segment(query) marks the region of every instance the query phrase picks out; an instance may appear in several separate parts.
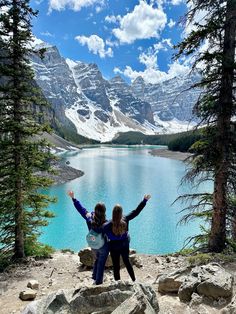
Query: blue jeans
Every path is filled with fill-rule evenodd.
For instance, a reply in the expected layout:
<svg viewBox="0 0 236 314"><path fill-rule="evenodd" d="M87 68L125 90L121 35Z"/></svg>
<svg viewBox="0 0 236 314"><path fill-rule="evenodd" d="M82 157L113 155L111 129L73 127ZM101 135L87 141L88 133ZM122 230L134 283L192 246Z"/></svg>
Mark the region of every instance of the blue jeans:
<svg viewBox="0 0 236 314"><path fill-rule="evenodd" d="M97 286L98 285L103 283L103 277L104 273L105 265L109 252L108 243L105 243L102 248L98 249L93 249L94 254L96 255L96 259L93 268L93 272L92 277L95 281Z"/></svg>

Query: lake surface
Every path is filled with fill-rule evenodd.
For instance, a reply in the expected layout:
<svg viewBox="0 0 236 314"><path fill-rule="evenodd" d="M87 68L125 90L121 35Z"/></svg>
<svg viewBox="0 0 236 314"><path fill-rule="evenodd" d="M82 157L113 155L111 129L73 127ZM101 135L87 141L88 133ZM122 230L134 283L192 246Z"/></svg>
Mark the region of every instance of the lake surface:
<svg viewBox="0 0 236 314"><path fill-rule="evenodd" d="M129 227L131 238L131 247L135 249L140 253L155 254L170 253L181 249L186 238L199 233L199 223L196 221L185 226L176 226L182 214L177 214L184 206L179 202L171 205L178 196L193 191L189 185L180 186L180 182L185 172L185 165L181 161L151 156L148 152L152 147L131 148L123 147L99 147L84 149L77 153L68 153L64 155L65 161L69 161L71 166L85 172L84 176L64 184L52 187L44 193L58 197L58 202L48 207L56 214L56 218L52 219L48 227L44 228L40 240L58 249L68 248L77 251L86 246L85 237L88 231L84 220L75 209L71 200L67 195L67 190L74 190L76 198L80 200L84 207L91 211L97 202L103 201L106 205L108 218L110 219L113 206L117 203L121 204L125 213L135 209L146 193L151 194L151 198L139 216L130 222ZM211 187L207 184L200 189L210 191Z"/></svg>

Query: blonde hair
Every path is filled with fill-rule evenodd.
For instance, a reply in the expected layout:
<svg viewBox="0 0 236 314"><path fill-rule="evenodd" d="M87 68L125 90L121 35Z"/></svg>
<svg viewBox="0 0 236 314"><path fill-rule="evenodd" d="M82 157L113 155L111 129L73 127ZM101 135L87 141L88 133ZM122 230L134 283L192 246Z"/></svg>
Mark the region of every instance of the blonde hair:
<svg viewBox="0 0 236 314"><path fill-rule="evenodd" d="M118 204L114 206L112 214L112 232L117 236L121 235L127 231L127 224L123 219L123 211L122 207Z"/></svg>

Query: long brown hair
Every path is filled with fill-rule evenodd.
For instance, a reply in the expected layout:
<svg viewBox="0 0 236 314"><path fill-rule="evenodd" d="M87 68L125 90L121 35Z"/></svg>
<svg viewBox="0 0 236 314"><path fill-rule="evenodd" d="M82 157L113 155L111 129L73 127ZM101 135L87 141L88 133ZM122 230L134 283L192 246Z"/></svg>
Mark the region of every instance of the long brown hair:
<svg viewBox="0 0 236 314"><path fill-rule="evenodd" d="M125 232L127 231L127 224L123 219L123 211L122 207L118 204L114 206L112 214L112 232L116 235L121 235Z"/></svg>
<svg viewBox="0 0 236 314"><path fill-rule="evenodd" d="M94 209L94 214L92 222L92 227L101 227L106 221L106 208L104 203L97 203Z"/></svg>

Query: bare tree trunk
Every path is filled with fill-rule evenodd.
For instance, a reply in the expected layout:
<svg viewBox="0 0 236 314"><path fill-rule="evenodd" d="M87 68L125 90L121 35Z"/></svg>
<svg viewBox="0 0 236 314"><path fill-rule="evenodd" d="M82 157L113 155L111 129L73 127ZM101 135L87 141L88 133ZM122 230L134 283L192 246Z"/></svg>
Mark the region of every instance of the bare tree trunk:
<svg viewBox="0 0 236 314"><path fill-rule="evenodd" d="M229 176L230 156L230 123L233 112L233 90L234 68L235 48L236 26L236 0L227 0L226 17L223 50L222 73L221 86L219 98L217 124L217 133L218 131L216 147L218 158L215 170L213 201L213 213L210 236L208 244L209 251L220 252L225 248L226 242L226 217L228 204L227 199L227 184Z"/></svg>

